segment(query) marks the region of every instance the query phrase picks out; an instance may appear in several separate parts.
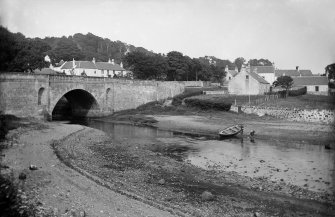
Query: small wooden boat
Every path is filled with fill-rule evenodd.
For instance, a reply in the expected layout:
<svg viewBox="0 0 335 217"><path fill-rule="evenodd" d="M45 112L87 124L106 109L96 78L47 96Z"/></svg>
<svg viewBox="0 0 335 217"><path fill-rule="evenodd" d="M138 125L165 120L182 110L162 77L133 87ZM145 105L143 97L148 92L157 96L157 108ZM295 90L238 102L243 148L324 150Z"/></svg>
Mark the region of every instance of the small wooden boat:
<svg viewBox="0 0 335 217"><path fill-rule="evenodd" d="M243 125L233 125L235 126L231 126L224 129L220 131L219 132L220 139L222 139L232 137L238 134L239 133L243 133Z"/></svg>

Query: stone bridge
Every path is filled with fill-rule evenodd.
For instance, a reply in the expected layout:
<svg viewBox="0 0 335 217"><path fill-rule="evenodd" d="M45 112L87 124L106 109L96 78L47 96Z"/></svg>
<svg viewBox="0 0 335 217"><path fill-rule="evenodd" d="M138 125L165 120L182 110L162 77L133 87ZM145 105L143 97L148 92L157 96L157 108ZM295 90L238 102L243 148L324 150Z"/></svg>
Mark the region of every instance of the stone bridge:
<svg viewBox="0 0 335 217"><path fill-rule="evenodd" d="M59 116L102 116L111 114L116 111L132 109L148 102L165 99L176 95L184 91L185 82L168 82L150 81L128 80L106 78L51 75L44 75L3 73L5 74L0 74L0 111L9 114L13 114L19 116L47 116L54 119Z"/></svg>

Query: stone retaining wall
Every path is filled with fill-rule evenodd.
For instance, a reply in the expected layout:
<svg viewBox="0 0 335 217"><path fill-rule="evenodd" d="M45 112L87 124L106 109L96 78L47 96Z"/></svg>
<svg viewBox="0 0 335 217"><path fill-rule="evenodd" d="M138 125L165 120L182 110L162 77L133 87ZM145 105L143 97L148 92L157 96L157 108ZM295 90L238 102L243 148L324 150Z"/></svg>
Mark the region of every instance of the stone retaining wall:
<svg viewBox="0 0 335 217"><path fill-rule="evenodd" d="M287 119L292 121L296 121L313 122L330 124L335 123L335 111L327 110L307 110L295 109L281 108L281 109L269 107L265 108L254 106L242 106L241 111L248 114L256 114L260 116L268 115L283 119ZM230 111L238 112L238 107L236 106L232 106Z"/></svg>

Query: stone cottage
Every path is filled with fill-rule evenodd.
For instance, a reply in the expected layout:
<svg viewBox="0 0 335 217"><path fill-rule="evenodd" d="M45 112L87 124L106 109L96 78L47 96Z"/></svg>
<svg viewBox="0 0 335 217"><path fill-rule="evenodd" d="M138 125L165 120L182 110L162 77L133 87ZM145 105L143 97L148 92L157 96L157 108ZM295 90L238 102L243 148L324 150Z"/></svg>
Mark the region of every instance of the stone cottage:
<svg viewBox="0 0 335 217"><path fill-rule="evenodd" d="M298 77L292 77L293 79L293 87L307 87L307 92L308 94L327 95L328 93L328 78L325 76L300 76Z"/></svg>
<svg viewBox="0 0 335 217"><path fill-rule="evenodd" d="M240 73L239 73L229 81L228 87L228 91L230 94L247 95L256 95L263 94L270 91L270 83L256 73L251 71L250 66L246 67L244 65L241 69Z"/></svg>

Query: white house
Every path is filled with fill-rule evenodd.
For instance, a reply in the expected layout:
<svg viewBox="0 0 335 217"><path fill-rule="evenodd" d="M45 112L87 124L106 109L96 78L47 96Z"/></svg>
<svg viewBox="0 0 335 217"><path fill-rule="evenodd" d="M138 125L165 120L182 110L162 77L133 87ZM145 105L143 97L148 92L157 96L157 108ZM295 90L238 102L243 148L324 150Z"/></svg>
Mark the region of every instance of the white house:
<svg viewBox="0 0 335 217"><path fill-rule="evenodd" d="M276 80L275 75L275 68L274 64L271 66L250 66L251 73L252 72L256 73L264 79L269 83L272 85L275 80Z"/></svg>
<svg viewBox="0 0 335 217"><path fill-rule="evenodd" d="M238 74L237 68L236 66L234 70L230 70L228 67L228 66L227 64L225 68L226 76L226 80L228 81L230 80Z"/></svg>
<svg viewBox="0 0 335 217"><path fill-rule="evenodd" d="M237 74L229 81L228 86L228 91L230 94L247 95L254 95L263 94L270 91L270 83L268 82L258 74L251 71L249 65L247 68L243 66L240 72Z"/></svg>
<svg viewBox="0 0 335 217"><path fill-rule="evenodd" d="M114 60L106 62L96 62L94 57L92 61L75 61L73 58L73 61L67 61L62 64L58 69L54 68L54 70L58 70L63 73L67 75L87 76L100 77L112 77L116 76L121 77L125 76L126 72L126 70L122 67L122 63L119 65L114 62Z"/></svg>

